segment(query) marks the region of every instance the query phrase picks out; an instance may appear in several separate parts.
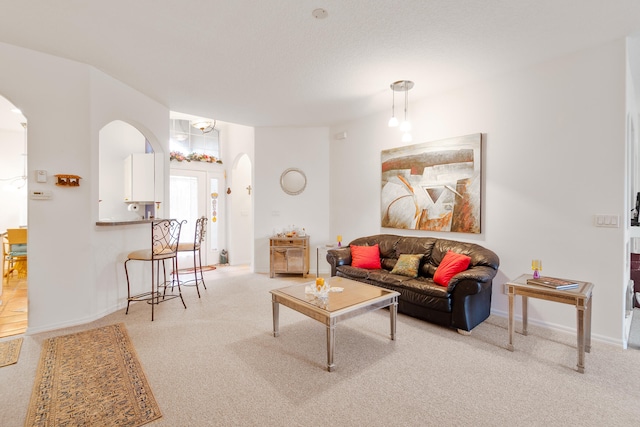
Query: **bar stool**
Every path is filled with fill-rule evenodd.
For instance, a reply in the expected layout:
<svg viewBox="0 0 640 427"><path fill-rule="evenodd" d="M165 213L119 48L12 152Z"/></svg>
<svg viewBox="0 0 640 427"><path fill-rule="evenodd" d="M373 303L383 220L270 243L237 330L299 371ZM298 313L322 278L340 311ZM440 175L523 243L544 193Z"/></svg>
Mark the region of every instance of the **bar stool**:
<svg viewBox="0 0 640 427"><path fill-rule="evenodd" d="M207 289L203 277L201 257L201 245L206 233L207 218L203 216L196 220L195 234L193 242L181 243L178 246L178 252L193 252L193 269L194 279L181 282L185 286L195 286L200 299L200 294L198 286L200 282L206 290ZM193 285L188 284L194 281Z"/></svg>
<svg viewBox="0 0 640 427"><path fill-rule="evenodd" d="M130 302L135 301L145 301L151 305L151 320L154 321L154 306L162 302L179 297L186 310L186 305L182 296L179 282L177 279L177 252L181 227L185 221L181 222L174 219L158 220L151 223L151 249L137 250L129 253L127 259L124 264L128 290L126 315L128 313ZM133 295L131 293L131 288L127 266L130 261L145 261L151 263L151 291ZM168 259L172 264L174 278L169 282L167 282L165 263ZM172 286L176 281L178 289L178 294L166 295L166 286ZM164 281L160 284L160 264L162 263ZM160 286L164 288L162 293L160 293Z"/></svg>

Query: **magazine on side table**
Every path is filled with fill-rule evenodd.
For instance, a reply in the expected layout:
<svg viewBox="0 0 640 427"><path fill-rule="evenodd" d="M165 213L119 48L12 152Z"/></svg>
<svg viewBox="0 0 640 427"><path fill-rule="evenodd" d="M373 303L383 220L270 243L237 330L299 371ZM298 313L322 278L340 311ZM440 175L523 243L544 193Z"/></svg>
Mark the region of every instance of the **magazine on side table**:
<svg viewBox="0 0 640 427"><path fill-rule="evenodd" d="M576 282L552 277L541 277L537 279L527 279L527 284L538 285L548 287L559 290L564 290L576 288L580 285Z"/></svg>

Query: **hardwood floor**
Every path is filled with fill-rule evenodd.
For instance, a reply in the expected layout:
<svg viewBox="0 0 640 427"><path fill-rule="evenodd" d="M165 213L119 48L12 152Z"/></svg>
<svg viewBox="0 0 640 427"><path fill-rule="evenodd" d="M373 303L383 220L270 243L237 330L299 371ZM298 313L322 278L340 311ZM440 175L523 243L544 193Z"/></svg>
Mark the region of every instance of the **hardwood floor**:
<svg viewBox="0 0 640 427"><path fill-rule="evenodd" d="M12 274L8 277L3 279L3 290L0 298L2 302L0 305L0 338L21 334L25 332L27 328L28 313L27 294L27 277L19 278L16 274Z"/></svg>

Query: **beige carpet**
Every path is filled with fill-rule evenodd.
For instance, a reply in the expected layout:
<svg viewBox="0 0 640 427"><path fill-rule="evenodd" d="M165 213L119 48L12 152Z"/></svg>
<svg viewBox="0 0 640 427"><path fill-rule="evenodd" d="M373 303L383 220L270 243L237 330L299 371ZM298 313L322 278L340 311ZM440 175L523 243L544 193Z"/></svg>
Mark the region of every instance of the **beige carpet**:
<svg viewBox="0 0 640 427"><path fill-rule="evenodd" d="M43 346L25 426L140 426L161 417L161 414L127 334L123 323L47 339Z"/></svg>
<svg viewBox="0 0 640 427"><path fill-rule="evenodd" d="M529 336L515 335L515 352L508 351L507 321L503 317L492 316L468 336L399 314L396 341L389 340L389 312L380 310L341 322L336 327L335 372L326 372L326 330L323 325L285 307L280 308L280 337L272 337L271 289L305 281L299 277L279 276L270 280L267 274L251 274L245 269L221 266L205 275L207 286L199 299L194 288L182 289L188 309L179 304L159 304L155 322L150 321L148 304L134 303L126 316L123 309L90 324L25 337L19 363L0 369L0 427L21 427L24 423L40 353L47 338L121 322L125 325L163 416L147 425L152 427L199 426L417 426L622 426L637 425L640 419L640 350L626 349L598 341L596 328L591 353L586 355L586 374L576 372L576 335L556 332L529 323ZM573 322L575 309L567 305L565 315Z"/></svg>
<svg viewBox="0 0 640 427"><path fill-rule="evenodd" d="M19 358L20 351L23 340L23 338L19 338L8 341L0 342L0 367L2 367L17 363Z"/></svg>

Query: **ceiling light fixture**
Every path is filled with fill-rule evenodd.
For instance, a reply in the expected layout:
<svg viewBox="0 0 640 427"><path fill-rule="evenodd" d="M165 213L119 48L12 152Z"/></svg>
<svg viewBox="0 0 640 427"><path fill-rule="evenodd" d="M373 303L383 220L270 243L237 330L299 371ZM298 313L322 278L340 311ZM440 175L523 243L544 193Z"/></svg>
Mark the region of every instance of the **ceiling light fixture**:
<svg viewBox="0 0 640 427"><path fill-rule="evenodd" d="M198 129L204 134L211 132L215 129L216 123L215 119L213 122L209 120L197 120L199 121L190 122L192 126Z"/></svg>
<svg viewBox="0 0 640 427"><path fill-rule="evenodd" d="M411 130L412 126L408 119L408 91L412 89L414 85L414 82L406 80L402 80L392 83L390 86L393 95L392 102L392 116L388 122L389 127L394 127L398 126L398 120L395 116L395 92L404 92L404 119L400 126L400 131L403 132L402 142L411 142L412 140Z"/></svg>

